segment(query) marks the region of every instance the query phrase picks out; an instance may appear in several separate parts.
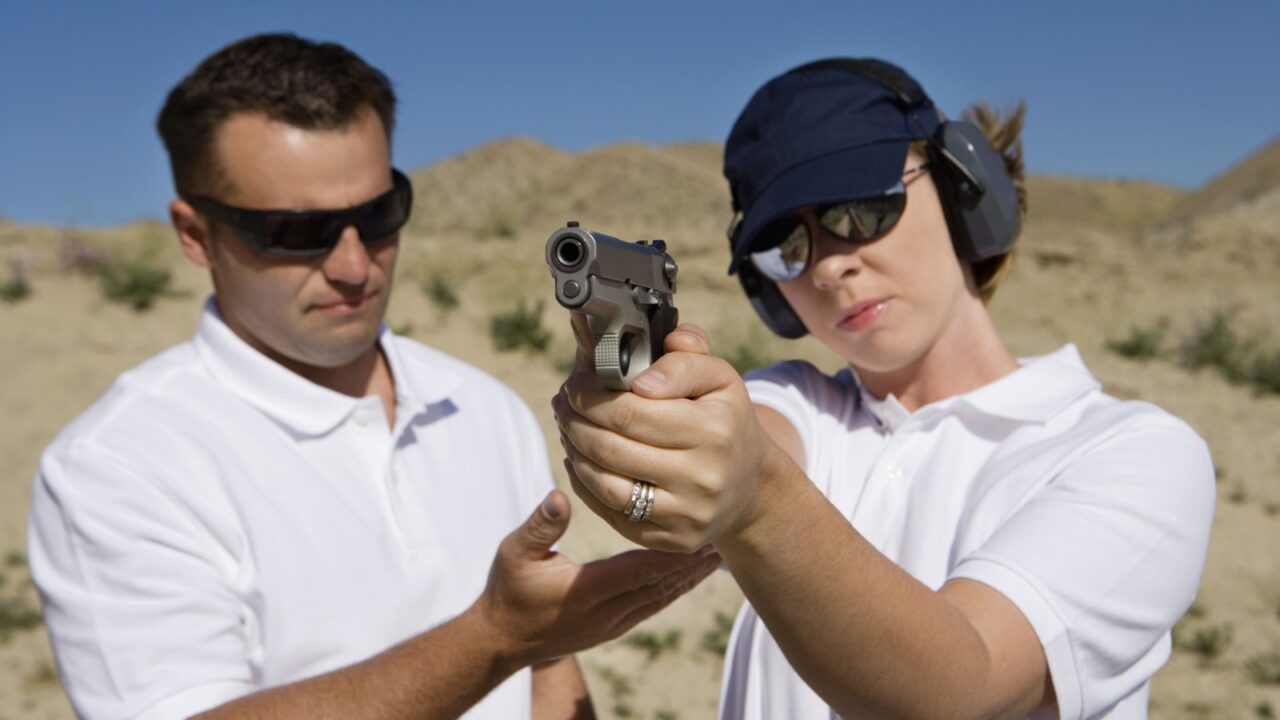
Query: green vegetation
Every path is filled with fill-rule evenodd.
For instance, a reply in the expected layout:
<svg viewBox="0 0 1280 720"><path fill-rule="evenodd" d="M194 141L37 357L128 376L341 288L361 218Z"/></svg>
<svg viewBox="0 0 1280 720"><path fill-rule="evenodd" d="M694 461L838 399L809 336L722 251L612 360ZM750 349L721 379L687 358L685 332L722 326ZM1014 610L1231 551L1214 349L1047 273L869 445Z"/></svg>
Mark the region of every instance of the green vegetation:
<svg viewBox="0 0 1280 720"><path fill-rule="evenodd" d="M1243 336L1235 327L1230 313L1219 310L1195 326L1174 353L1166 353L1163 348L1167 322L1163 320L1148 328L1132 326L1127 337L1107 340L1106 347L1121 356L1145 362L1159 357L1169 357L1189 370L1213 369L1231 384L1250 384L1257 394L1280 394L1280 348L1266 350L1259 335Z"/></svg>
<svg viewBox="0 0 1280 720"><path fill-rule="evenodd" d="M1249 379L1259 394L1280 394L1280 348L1269 353L1265 351L1260 351L1255 354L1250 373Z"/></svg>
<svg viewBox="0 0 1280 720"><path fill-rule="evenodd" d="M17 260L10 260L10 273L8 277L0 281L0 300L11 303L26 298L31 294L32 288L26 272L25 265Z"/></svg>
<svg viewBox="0 0 1280 720"><path fill-rule="evenodd" d="M15 583L11 586L7 575L0 573L0 644L7 642L17 632L33 629L41 625L42 619L40 611L30 598L30 579ZM4 566L11 570L21 570L26 568L26 558L20 552L12 551L6 556Z"/></svg>
<svg viewBox="0 0 1280 720"><path fill-rule="evenodd" d="M1255 716L1264 720L1269 720L1275 718L1275 713L1270 703L1266 701L1261 701L1254 707Z"/></svg>
<svg viewBox="0 0 1280 720"><path fill-rule="evenodd" d="M451 282L443 274L435 273L422 284L423 292L436 308L443 314L455 309L459 304L459 299Z"/></svg>
<svg viewBox="0 0 1280 720"><path fill-rule="evenodd" d="M602 679L608 684L610 691L610 698L613 702L612 712L618 717L633 717L635 713L628 700L636 691L629 679L619 674L608 666L595 666L597 671Z"/></svg>
<svg viewBox="0 0 1280 720"><path fill-rule="evenodd" d="M652 661L665 651L677 649L682 635L680 629L672 629L663 635L648 631L636 631L623 638L622 643L627 646L645 652L648 660Z"/></svg>
<svg viewBox="0 0 1280 720"><path fill-rule="evenodd" d="M1270 652L1253 657L1245 662L1245 667L1250 677L1255 683L1265 685L1280 685L1280 652Z"/></svg>
<svg viewBox="0 0 1280 720"><path fill-rule="evenodd" d="M1227 497L1228 501L1234 504L1243 504L1247 499L1247 492L1243 483L1237 482L1233 486Z"/></svg>
<svg viewBox="0 0 1280 720"><path fill-rule="evenodd" d="M1230 645L1233 639L1233 627L1229 622L1220 625L1197 628L1190 637L1177 643L1180 648L1198 656L1200 666L1206 667L1219 657Z"/></svg>
<svg viewBox="0 0 1280 720"><path fill-rule="evenodd" d="M99 268L108 261L109 257L104 251L92 247L73 230L63 230L57 241L56 252L59 268L64 272L73 272L91 275L97 274Z"/></svg>
<svg viewBox="0 0 1280 720"><path fill-rule="evenodd" d="M714 618L714 625L712 629L705 632L702 637L701 648L705 651L723 657L727 651L728 643L734 622L733 617L722 611L716 611Z"/></svg>
<svg viewBox="0 0 1280 720"><path fill-rule="evenodd" d="M1109 340L1105 343L1107 348L1126 358L1146 361L1159 357L1162 353L1162 346L1166 326L1162 323L1148 328L1143 328L1136 326L1131 326L1128 337L1118 340Z"/></svg>
<svg viewBox="0 0 1280 720"><path fill-rule="evenodd" d="M100 264L97 270L104 296L111 301L124 303L139 312L150 308L158 298L179 295L170 287L171 275L168 270L158 266L148 253L132 257L114 257Z"/></svg>
<svg viewBox="0 0 1280 720"><path fill-rule="evenodd" d="M1232 325L1227 313L1219 311L1193 329L1192 333L1180 349L1180 363L1193 370L1209 367L1215 368L1230 382L1237 383L1245 381L1248 376L1247 363L1253 348L1253 343L1242 340Z"/></svg>
<svg viewBox="0 0 1280 720"><path fill-rule="evenodd" d="M501 209L493 208L486 214L481 230L482 235L490 237L510 238L515 236L517 230L515 222L509 213Z"/></svg>
<svg viewBox="0 0 1280 720"><path fill-rule="evenodd" d="M540 298L532 308L528 307L523 297L512 311L495 315L491 321L490 332L496 348L501 351L509 351L523 348L530 352L537 353L545 352L553 336L542 325L542 315L546 302Z"/></svg>

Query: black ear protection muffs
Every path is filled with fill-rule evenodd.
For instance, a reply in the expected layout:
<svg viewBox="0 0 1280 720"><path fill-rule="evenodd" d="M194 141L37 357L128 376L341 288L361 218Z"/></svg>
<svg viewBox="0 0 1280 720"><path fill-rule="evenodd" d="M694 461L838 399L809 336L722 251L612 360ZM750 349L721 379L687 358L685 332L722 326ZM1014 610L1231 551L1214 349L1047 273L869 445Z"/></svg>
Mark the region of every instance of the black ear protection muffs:
<svg viewBox="0 0 1280 720"><path fill-rule="evenodd" d="M969 121L945 121L928 139L929 161L955 251L959 258L972 263L1004 254L1011 250L1020 231L1020 214L1016 189L1000 154L979 127ZM835 69L856 73L873 80L893 92L900 107L918 123L917 113L923 110L937 112L919 84L896 66L874 59L830 59L815 62L791 70L789 74ZM771 331L784 338L795 339L807 335L807 329L773 282L761 276L749 259L738 266L738 278L752 306Z"/></svg>

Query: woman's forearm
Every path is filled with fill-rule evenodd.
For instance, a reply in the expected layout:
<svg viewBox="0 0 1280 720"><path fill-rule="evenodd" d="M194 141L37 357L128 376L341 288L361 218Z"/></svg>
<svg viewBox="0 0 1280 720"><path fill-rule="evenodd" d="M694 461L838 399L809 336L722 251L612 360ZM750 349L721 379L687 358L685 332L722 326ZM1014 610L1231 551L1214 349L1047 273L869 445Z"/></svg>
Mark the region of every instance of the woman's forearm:
<svg viewBox="0 0 1280 720"><path fill-rule="evenodd" d="M968 616L941 593L933 591L902 570L864 539L792 462L766 463L761 502L769 511L759 513L733 536L718 538L716 545L744 592L795 670L830 705L844 716L905 717L987 717L1026 713L1037 704L1044 690L1024 681L1013 685L995 675L1000 664Z"/></svg>

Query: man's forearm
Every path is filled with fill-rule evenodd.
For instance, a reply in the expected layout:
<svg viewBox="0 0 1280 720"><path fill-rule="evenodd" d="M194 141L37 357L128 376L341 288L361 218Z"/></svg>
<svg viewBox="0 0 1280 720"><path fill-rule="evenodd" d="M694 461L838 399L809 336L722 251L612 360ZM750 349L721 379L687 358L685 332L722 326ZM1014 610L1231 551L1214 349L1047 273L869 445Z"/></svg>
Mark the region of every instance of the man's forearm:
<svg viewBox="0 0 1280 720"><path fill-rule="evenodd" d="M212 720L223 718L305 718L321 720L326 718L413 719L457 718L521 667L510 659L502 638L490 628L473 608L444 624L401 643L369 659L343 669L243 697L198 716Z"/></svg>

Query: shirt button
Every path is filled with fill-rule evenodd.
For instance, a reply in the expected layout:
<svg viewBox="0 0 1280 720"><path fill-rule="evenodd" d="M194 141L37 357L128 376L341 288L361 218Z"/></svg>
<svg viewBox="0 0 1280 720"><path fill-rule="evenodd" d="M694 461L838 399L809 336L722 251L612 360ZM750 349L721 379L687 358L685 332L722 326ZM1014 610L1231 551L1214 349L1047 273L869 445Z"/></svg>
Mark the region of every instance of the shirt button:
<svg viewBox="0 0 1280 720"><path fill-rule="evenodd" d="M366 410L360 409L355 412L353 416L354 422L359 426L364 427L368 425L371 419L370 413Z"/></svg>
<svg viewBox="0 0 1280 720"><path fill-rule="evenodd" d="M904 476L904 470L899 464L892 464L887 467L887 475L890 480L896 482L901 481Z"/></svg>

